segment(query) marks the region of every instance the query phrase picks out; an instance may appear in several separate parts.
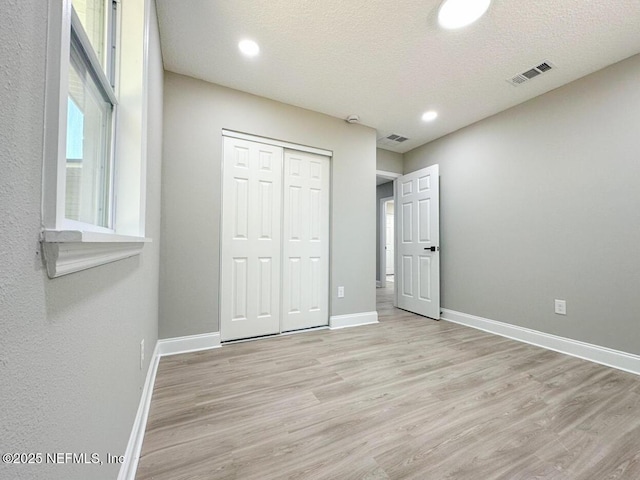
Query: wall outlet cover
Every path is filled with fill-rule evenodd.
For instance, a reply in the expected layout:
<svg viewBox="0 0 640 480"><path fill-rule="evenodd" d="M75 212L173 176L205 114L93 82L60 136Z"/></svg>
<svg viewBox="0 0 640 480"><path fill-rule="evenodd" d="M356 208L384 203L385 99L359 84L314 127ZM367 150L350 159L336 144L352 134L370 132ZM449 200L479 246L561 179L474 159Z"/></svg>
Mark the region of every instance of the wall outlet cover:
<svg viewBox="0 0 640 480"><path fill-rule="evenodd" d="M566 301L557 299L555 301L555 313L561 315L566 315Z"/></svg>

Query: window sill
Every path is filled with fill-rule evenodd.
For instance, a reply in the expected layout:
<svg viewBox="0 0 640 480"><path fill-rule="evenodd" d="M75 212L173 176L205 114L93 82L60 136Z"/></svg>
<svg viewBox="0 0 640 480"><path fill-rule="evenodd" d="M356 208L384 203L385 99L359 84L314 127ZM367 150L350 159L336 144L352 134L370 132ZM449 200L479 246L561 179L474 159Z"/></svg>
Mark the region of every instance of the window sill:
<svg viewBox="0 0 640 480"><path fill-rule="evenodd" d="M107 233L67 230L44 230L42 236L43 253L49 278L54 278L134 256L140 254L145 243L152 242L149 238L122 235Z"/></svg>

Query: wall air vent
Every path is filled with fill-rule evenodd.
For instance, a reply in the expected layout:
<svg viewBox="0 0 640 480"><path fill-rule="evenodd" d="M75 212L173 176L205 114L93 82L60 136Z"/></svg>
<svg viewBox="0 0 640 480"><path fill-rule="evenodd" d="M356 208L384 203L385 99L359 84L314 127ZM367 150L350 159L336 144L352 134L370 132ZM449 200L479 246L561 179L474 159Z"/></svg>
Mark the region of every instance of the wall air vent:
<svg viewBox="0 0 640 480"><path fill-rule="evenodd" d="M529 81L539 76L540 75L556 68L551 62L546 61L523 72L508 79L506 81L515 86L518 86Z"/></svg>
<svg viewBox="0 0 640 480"><path fill-rule="evenodd" d="M378 145L395 146L408 140L408 138L401 135L395 134L389 134L391 135L384 136L377 139Z"/></svg>

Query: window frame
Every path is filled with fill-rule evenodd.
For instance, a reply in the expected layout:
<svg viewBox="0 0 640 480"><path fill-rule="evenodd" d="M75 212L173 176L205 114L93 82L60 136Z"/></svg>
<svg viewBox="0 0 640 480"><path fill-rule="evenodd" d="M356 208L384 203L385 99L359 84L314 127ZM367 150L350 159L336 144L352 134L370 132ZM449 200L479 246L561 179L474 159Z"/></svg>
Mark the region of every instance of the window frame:
<svg viewBox="0 0 640 480"><path fill-rule="evenodd" d="M145 238L146 146L142 146L138 155L124 155L118 152L117 139L126 126L120 127L118 119L121 65L119 46L123 39L122 0L110 0L107 4L108 25L105 35L108 39L105 61L106 73L101 65L79 18L73 9L71 0L48 0L48 32L45 95L43 175L42 180L42 225L40 237L45 265L50 279L139 254L143 245L152 239ZM109 228L68 219L65 215L66 197L66 153L67 117L70 57L72 41L79 45L99 89L104 89L113 107L111 118L110 151L111 181L109 199ZM136 53L142 62L142 69L130 82L142 83L142 93L147 85L148 31L149 0L141 0L135 6L131 5L129 11L137 9L135 31L128 33L135 39L142 38L143 43ZM139 185L118 186L118 173L122 166L126 176L133 169L140 177ZM146 113L143 108L140 114L142 143L146 142ZM118 221L119 195L126 199L120 206L122 220ZM136 100L146 107L146 93Z"/></svg>
<svg viewBox="0 0 640 480"><path fill-rule="evenodd" d="M99 92L105 101L111 104L110 125L106 132L108 145L106 164L108 180L108 189L105 193L106 197L105 206L107 210L105 214L106 226L97 225L67 218L64 211L62 213L63 219L63 228L69 229L107 233L115 233L114 225L115 219L114 205L115 199L115 171L116 167L115 156L116 128L118 109L118 99L114 71L117 66L116 54L118 47L116 34L118 21L117 12L117 2L110 0L103 0L106 7L107 22L104 48L108 51L105 58L105 69L101 64L81 21L71 3L70 39L69 46L70 53L75 49L78 58L86 69ZM59 187L66 192L66 168L65 177L58 179ZM61 208L66 209L66 196L65 203ZM69 61L68 69L72 68ZM66 134L64 141L66 146Z"/></svg>
<svg viewBox="0 0 640 480"><path fill-rule="evenodd" d="M75 199L81 203L93 197L96 203L92 205L92 215L95 222L80 226L85 229L103 228L107 231L112 231L113 221L113 193L115 130L117 110L118 104L112 81L109 81L109 65L105 62L107 68L105 72L75 11L72 6L71 31L71 51L69 71L82 72L81 76L82 88L85 95L90 94L91 90L104 104L108 110L108 122L101 125L99 129L90 129L91 137L104 143L96 159L101 170L99 178L93 180L93 187L87 196ZM65 228L72 224L67 216L68 211L68 185L65 185ZM111 50L115 44L110 34L105 36L105 44L103 48ZM83 151L87 149L87 136L83 142ZM103 7L107 7L108 1L103 0ZM68 95L71 102L71 84ZM69 176L65 175L65 183L69 181ZM74 222L86 223L78 219ZM67 157L67 174L69 166ZM81 182L88 180L83 177ZM67 129L70 124L67 119ZM107 30L111 31L110 24Z"/></svg>

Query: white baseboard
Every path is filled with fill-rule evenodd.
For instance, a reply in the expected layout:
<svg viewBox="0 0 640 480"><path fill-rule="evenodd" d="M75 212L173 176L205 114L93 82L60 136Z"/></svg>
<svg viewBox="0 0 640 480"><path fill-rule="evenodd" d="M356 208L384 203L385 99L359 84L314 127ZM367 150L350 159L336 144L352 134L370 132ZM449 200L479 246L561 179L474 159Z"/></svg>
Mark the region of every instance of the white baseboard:
<svg viewBox="0 0 640 480"><path fill-rule="evenodd" d="M480 317L445 309L444 309L440 319L485 331L491 333L576 357L638 375L640 375L640 356L550 334Z"/></svg>
<svg viewBox="0 0 640 480"><path fill-rule="evenodd" d="M166 339L162 339L157 341L149 366L139 405L125 453L124 460L118 475L118 480L134 480L142 447L154 385L160 358L164 356L210 349L220 347L220 332L211 333Z"/></svg>
<svg viewBox="0 0 640 480"><path fill-rule="evenodd" d="M366 312L342 315L332 316L330 318L330 329L337 329L372 324L378 323L378 315L376 310L372 312Z"/></svg>
<svg viewBox="0 0 640 480"><path fill-rule="evenodd" d="M136 473L144 436L155 380L160 357L159 352L159 345L156 343L149 365L138 408L125 453L123 462L118 475L118 480L134 480Z"/></svg>
<svg viewBox="0 0 640 480"><path fill-rule="evenodd" d="M219 332L171 338L158 340L159 355L163 356L200 351L220 347L221 343L220 334Z"/></svg>

